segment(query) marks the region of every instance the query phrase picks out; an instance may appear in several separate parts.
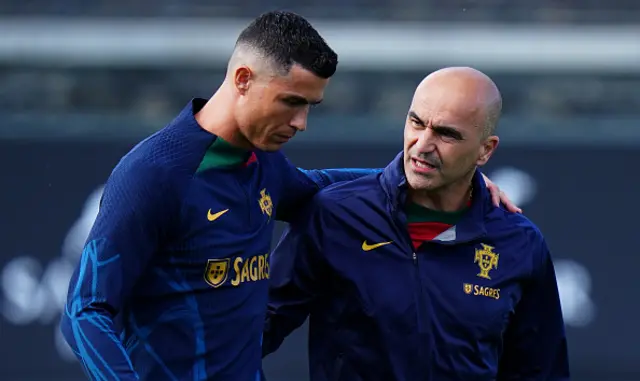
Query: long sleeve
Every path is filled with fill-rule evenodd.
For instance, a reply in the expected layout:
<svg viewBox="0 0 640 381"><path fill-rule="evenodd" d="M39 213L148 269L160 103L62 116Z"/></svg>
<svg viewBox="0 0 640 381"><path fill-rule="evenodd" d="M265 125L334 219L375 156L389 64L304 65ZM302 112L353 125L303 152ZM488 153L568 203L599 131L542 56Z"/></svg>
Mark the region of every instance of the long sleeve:
<svg viewBox="0 0 640 381"><path fill-rule="evenodd" d="M330 169L307 170L299 168L296 168L297 171L308 178L311 179L318 189L321 189L332 184L337 182L353 180L363 176L371 175L372 174L379 173L383 170L379 168L374 169L362 168L352 168Z"/></svg>
<svg viewBox="0 0 640 381"><path fill-rule="evenodd" d="M324 222L319 212L310 210L315 206L307 206L287 228L271 256L269 301L263 337L263 357L279 348L286 336L303 324L310 313L315 300L320 294L322 281L328 272L328 268L322 256L322 235Z"/></svg>
<svg viewBox="0 0 640 381"><path fill-rule="evenodd" d="M289 222L294 218L297 211L304 206L317 191L332 184L343 181L353 180L363 176L369 175L382 172L380 168L373 169L361 168L330 169L308 170L298 168L293 165L285 157L282 183L283 189L283 198L277 206L276 213L276 219L282 221Z"/></svg>
<svg viewBox="0 0 640 381"><path fill-rule="evenodd" d="M170 230L171 219L176 217L179 199L170 179L162 170L140 163L131 164L125 161L116 168L105 186L98 215L90 233L79 263L70 281L67 301L61 322L62 333L80 361L90 380L115 380L126 381L139 379L114 326L114 319L126 303L136 282Z"/></svg>
<svg viewBox="0 0 640 381"><path fill-rule="evenodd" d="M516 307L514 317L506 332L504 340L503 354L499 364L498 381L520 380L534 381L570 381L567 344L562 313L554 269L550 254L544 241L540 240L537 258L542 259L534 270L534 279L525 289L521 300Z"/></svg>

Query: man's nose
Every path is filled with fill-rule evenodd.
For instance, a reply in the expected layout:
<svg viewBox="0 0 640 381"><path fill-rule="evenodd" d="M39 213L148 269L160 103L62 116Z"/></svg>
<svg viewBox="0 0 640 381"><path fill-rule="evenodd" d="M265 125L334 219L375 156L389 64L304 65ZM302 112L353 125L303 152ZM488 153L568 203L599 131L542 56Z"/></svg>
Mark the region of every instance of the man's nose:
<svg viewBox="0 0 640 381"><path fill-rule="evenodd" d="M309 107L305 107L297 112L291 120L289 125L299 131L305 131L307 126L308 115Z"/></svg>

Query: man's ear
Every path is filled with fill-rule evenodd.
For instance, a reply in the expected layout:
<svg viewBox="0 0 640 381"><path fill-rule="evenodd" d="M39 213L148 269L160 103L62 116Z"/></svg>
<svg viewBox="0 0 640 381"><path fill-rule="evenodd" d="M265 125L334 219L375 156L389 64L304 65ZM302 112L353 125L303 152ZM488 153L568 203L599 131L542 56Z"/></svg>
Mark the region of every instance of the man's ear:
<svg viewBox="0 0 640 381"><path fill-rule="evenodd" d="M485 140L480 148L479 157L477 161L477 166L482 166L486 164L496 149L499 144L499 138L496 136L489 136Z"/></svg>
<svg viewBox="0 0 640 381"><path fill-rule="evenodd" d="M253 76L253 72L249 67L245 66L240 66L235 70L234 75L234 85L237 91L243 96L248 90L250 86L251 80Z"/></svg>

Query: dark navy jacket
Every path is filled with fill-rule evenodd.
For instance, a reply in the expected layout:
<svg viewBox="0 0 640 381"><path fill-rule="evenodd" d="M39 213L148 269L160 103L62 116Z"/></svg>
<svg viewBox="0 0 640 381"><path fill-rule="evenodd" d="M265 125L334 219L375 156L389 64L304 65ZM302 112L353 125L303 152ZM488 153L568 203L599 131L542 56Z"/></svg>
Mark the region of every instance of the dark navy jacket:
<svg viewBox="0 0 640 381"><path fill-rule="evenodd" d="M479 171L475 175L471 207L458 224L415 250L408 233L404 207L407 187L400 154L382 173L331 186L318 193L302 217L289 228L271 256L270 303L263 343L263 355L274 352L289 333L298 327L310 316L309 355L311 381L452 381L529 380L550 381L569 380L567 349L563 321L552 260L542 234L526 217L494 207Z"/></svg>
<svg viewBox="0 0 640 381"><path fill-rule="evenodd" d="M66 306L61 321L61 330L91 380L112 381L148 380L153 381L258 381L261 364L261 338L268 295L269 263L268 259L275 220L289 221L319 188L336 181L352 179L372 170L328 170L302 171L293 166L281 152L241 152L244 164L214 165L216 137L200 127L194 117L207 101L203 99L193 99L170 124L136 146L119 162L106 183L98 214L79 262L71 278Z"/></svg>

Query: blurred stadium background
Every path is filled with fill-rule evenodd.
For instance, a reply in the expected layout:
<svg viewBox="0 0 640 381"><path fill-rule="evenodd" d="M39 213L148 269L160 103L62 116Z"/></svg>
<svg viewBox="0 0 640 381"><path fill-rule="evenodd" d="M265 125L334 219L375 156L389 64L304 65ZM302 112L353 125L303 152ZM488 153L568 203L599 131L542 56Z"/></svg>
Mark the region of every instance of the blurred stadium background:
<svg viewBox="0 0 640 381"><path fill-rule="evenodd" d="M307 168L348 166L383 167L401 148L403 121L415 86L430 70L453 65L475 66L493 76L505 98L505 116L499 128L503 143L486 171L543 230L555 255L575 381L640 381L640 287L637 282L640 257L637 241L640 149L640 2L631 0L448 0L325 0L321 2L252 0L90 0L3 0L0 4L0 207L0 379L4 381L84 380L56 329L70 274L95 215L102 184L119 158L140 139L165 125L193 96L209 97L223 78L225 64L238 32L250 19L267 10L283 8L300 12L314 23L340 55L340 67L327 92L325 103L313 111L309 129L284 149L297 165ZM294 334L280 351L267 359L266 369L271 381L307 381L305 329Z"/></svg>

